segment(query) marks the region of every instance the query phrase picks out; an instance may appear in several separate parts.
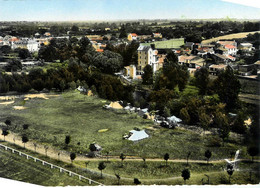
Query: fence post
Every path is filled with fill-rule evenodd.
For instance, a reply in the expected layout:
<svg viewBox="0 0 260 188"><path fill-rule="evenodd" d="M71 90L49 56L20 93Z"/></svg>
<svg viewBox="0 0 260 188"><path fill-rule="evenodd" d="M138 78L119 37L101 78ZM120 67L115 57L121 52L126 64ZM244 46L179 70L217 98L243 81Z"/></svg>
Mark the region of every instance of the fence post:
<svg viewBox="0 0 260 188"><path fill-rule="evenodd" d="M21 155L21 152L19 152L19 155Z"/></svg>
<svg viewBox="0 0 260 188"><path fill-rule="evenodd" d="M5 146L5 150L7 150L7 146Z"/></svg>
<svg viewBox="0 0 260 188"><path fill-rule="evenodd" d="M71 176L71 171L69 171L69 176Z"/></svg>
<svg viewBox="0 0 260 188"><path fill-rule="evenodd" d="M62 168L60 168L60 172L62 172Z"/></svg>
<svg viewBox="0 0 260 188"><path fill-rule="evenodd" d="M42 163L43 166L45 164L43 160Z"/></svg>
<svg viewBox="0 0 260 188"><path fill-rule="evenodd" d="M53 165L51 163L51 168L53 168Z"/></svg>
<svg viewBox="0 0 260 188"><path fill-rule="evenodd" d="M89 178L89 184L93 183L92 182Z"/></svg>
<svg viewBox="0 0 260 188"><path fill-rule="evenodd" d="M35 157L34 159L35 163L37 161Z"/></svg>
<svg viewBox="0 0 260 188"><path fill-rule="evenodd" d="M79 175L79 180L81 180L81 175Z"/></svg>
<svg viewBox="0 0 260 188"><path fill-rule="evenodd" d="M29 159L29 157L30 156L26 155L26 158Z"/></svg>
<svg viewBox="0 0 260 188"><path fill-rule="evenodd" d="M14 153L14 151L16 150L12 149L12 153Z"/></svg>

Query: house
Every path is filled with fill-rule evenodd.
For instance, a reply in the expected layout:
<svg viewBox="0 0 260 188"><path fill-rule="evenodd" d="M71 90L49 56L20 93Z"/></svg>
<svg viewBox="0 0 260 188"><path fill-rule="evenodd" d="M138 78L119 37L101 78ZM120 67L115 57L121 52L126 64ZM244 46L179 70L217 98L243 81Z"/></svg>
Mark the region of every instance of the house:
<svg viewBox="0 0 260 188"><path fill-rule="evenodd" d="M125 76L129 76L131 79L135 79L136 77L136 66L134 65L128 65L130 66L125 66L124 69L124 74Z"/></svg>
<svg viewBox="0 0 260 188"><path fill-rule="evenodd" d="M192 75L194 75L195 71L205 65L206 63L204 59L199 57L200 56L189 55L191 56L184 55L180 55L182 56L178 56L178 62L182 65L186 65L188 68L189 73Z"/></svg>
<svg viewBox="0 0 260 188"><path fill-rule="evenodd" d="M217 43L224 47L226 45L232 45L236 47L237 47L237 43L234 39L233 41L217 41Z"/></svg>
<svg viewBox="0 0 260 188"><path fill-rule="evenodd" d="M226 50L227 55L229 55L236 56L237 52L237 47L236 46L227 44L227 45L224 46L224 47L227 51Z"/></svg>
<svg viewBox="0 0 260 188"><path fill-rule="evenodd" d="M21 40L15 41L11 43L11 48L13 49L20 48L27 49L31 52L37 52L39 50L40 46L40 44L35 40L34 39L22 38Z"/></svg>
<svg viewBox="0 0 260 188"><path fill-rule="evenodd" d="M239 71L243 74L241 75L247 76L251 75L251 71L255 68L255 64L250 64L248 65L238 65L238 71Z"/></svg>
<svg viewBox="0 0 260 188"><path fill-rule="evenodd" d="M129 36L127 37L129 41L137 40L138 39L138 35L135 33L131 33L127 35Z"/></svg>
<svg viewBox="0 0 260 188"><path fill-rule="evenodd" d="M220 64L218 65L214 64L209 66L209 71L210 73L215 75L216 74L221 71L225 70L227 66L228 65Z"/></svg>
<svg viewBox="0 0 260 188"><path fill-rule="evenodd" d="M188 49L193 50L194 43L192 42L186 42L184 46L184 49Z"/></svg>
<svg viewBox="0 0 260 188"><path fill-rule="evenodd" d="M86 35L87 38L91 41L103 41L103 37L100 35Z"/></svg>
<svg viewBox="0 0 260 188"><path fill-rule="evenodd" d="M153 38L162 38L162 34L160 33L153 33Z"/></svg>
<svg viewBox="0 0 260 188"><path fill-rule="evenodd" d="M229 58L225 55L220 54L218 53L214 53L216 54L212 54L212 58L214 59L216 63L225 63L229 62L230 58Z"/></svg>
<svg viewBox="0 0 260 188"><path fill-rule="evenodd" d="M137 73L140 74L142 73L145 66L148 65L152 66L153 70L153 72L155 72L157 71L156 67L158 67L158 61L157 63L158 58L157 56L158 52L154 47L153 45L149 46L143 46L141 44L137 50L138 52L138 65L137 69L138 69Z"/></svg>
<svg viewBox="0 0 260 188"><path fill-rule="evenodd" d="M253 44L249 43L241 43L238 45L238 49L240 50L249 52L253 50L254 49Z"/></svg>
<svg viewBox="0 0 260 188"><path fill-rule="evenodd" d="M45 32L44 35L46 37L50 37L51 35L51 33L49 32Z"/></svg>

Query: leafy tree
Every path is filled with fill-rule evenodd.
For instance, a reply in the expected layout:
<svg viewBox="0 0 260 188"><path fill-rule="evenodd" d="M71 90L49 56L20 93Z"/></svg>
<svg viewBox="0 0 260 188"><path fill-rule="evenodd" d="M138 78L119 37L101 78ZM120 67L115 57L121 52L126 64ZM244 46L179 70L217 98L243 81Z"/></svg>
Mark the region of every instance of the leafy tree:
<svg viewBox="0 0 260 188"><path fill-rule="evenodd" d="M197 70L196 71L194 75L196 79L195 80L195 84L199 89L199 94L201 95L205 95L207 93L207 89L209 82L209 72L207 68L205 67L203 67Z"/></svg>
<svg viewBox="0 0 260 188"><path fill-rule="evenodd" d="M10 132L6 129L2 129L2 134L4 137L4 142L5 140L5 135L6 137L9 133Z"/></svg>
<svg viewBox="0 0 260 188"><path fill-rule="evenodd" d="M233 175L234 169L233 165L229 164L227 166L227 172L229 176L229 185L231 181L231 176Z"/></svg>
<svg viewBox="0 0 260 188"><path fill-rule="evenodd" d="M115 174L116 177L118 181L118 185L120 185L120 180L121 178L119 174Z"/></svg>
<svg viewBox="0 0 260 188"><path fill-rule="evenodd" d="M252 161L253 161L253 157L258 155L259 151L259 147L257 146L249 146L247 150L248 154L252 157Z"/></svg>
<svg viewBox="0 0 260 188"><path fill-rule="evenodd" d="M21 59L25 59L29 57L31 57L31 55L28 49L27 49L21 48L23 49L19 49L19 56Z"/></svg>
<svg viewBox="0 0 260 188"><path fill-rule="evenodd" d="M122 152L120 155L120 158L122 162L122 167L123 165L123 161L124 161L126 157Z"/></svg>
<svg viewBox="0 0 260 188"><path fill-rule="evenodd" d="M22 70L22 65L20 61L16 59L12 59L12 60L8 62L8 64L5 68L5 70L9 72L14 71L14 72L20 70Z"/></svg>
<svg viewBox="0 0 260 188"><path fill-rule="evenodd" d="M188 124L190 121L190 116L187 110L187 108L182 108L180 111L180 116L184 122Z"/></svg>
<svg viewBox="0 0 260 188"><path fill-rule="evenodd" d="M137 185L141 184L141 183L138 178L134 178L134 184Z"/></svg>
<svg viewBox="0 0 260 188"><path fill-rule="evenodd" d="M144 81L142 81L144 85L148 85L153 84L153 71L151 66L150 65L146 65L143 70L144 72L142 76L142 80Z"/></svg>
<svg viewBox="0 0 260 188"><path fill-rule="evenodd" d="M71 139L70 135L67 135L65 138L65 142L67 148L69 143L70 143Z"/></svg>
<svg viewBox="0 0 260 188"><path fill-rule="evenodd" d="M206 150L205 153L205 157L207 158L207 162L208 164L210 157L211 159L212 154L213 153L209 150Z"/></svg>
<svg viewBox="0 0 260 188"><path fill-rule="evenodd" d="M218 110L215 114L215 121L219 129L219 133L220 139L221 137L223 141L223 145L224 147L224 143L226 139L228 139L230 131L230 126L229 128L228 120L224 113L223 113L219 111Z"/></svg>
<svg viewBox="0 0 260 188"><path fill-rule="evenodd" d="M238 100L238 96L241 86L241 85L237 78L234 74L232 68L228 66L226 70L220 73L218 77L214 82L216 93L218 94L221 101L226 104L226 108L229 110L234 108L237 104Z"/></svg>
<svg viewBox="0 0 260 188"><path fill-rule="evenodd" d="M154 85L155 90L159 90L163 88L173 90L177 85L180 91L182 91L185 87L188 81L189 75L189 73L186 66L183 66L179 65L177 61L169 61L166 59L163 66L162 72L159 72L159 73L156 78L155 83L155 87Z"/></svg>
<svg viewBox="0 0 260 188"><path fill-rule="evenodd" d="M184 184L186 184L186 180L190 178L190 173L189 169L184 169L182 172L182 176L184 180Z"/></svg>
<svg viewBox="0 0 260 188"><path fill-rule="evenodd" d="M28 137L25 135L22 136L22 142L24 143L24 147L25 149L25 144L29 141Z"/></svg>
<svg viewBox="0 0 260 188"><path fill-rule="evenodd" d="M70 154L71 163L72 162L75 160L76 156L76 154L74 152Z"/></svg>
<svg viewBox="0 0 260 188"><path fill-rule="evenodd" d="M105 162L100 162L98 166L98 168L101 172L101 179L102 177L102 169L103 171L106 167L104 163Z"/></svg>
<svg viewBox="0 0 260 188"><path fill-rule="evenodd" d="M169 154L167 152L164 156L164 160L166 161L166 165L167 167L167 162L169 158Z"/></svg>
<svg viewBox="0 0 260 188"><path fill-rule="evenodd" d="M11 124L11 120L7 119L5 122L6 125L10 126Z"/></svg>
<svg viewBox="0 0 260 188"><path fill-rule="evenodd" d="M202 127L205 133L205 130L207 130L210 123L211 118L210 117L209 115L208 115L204 112L200 114L199 117L200 122Z"/></svg>

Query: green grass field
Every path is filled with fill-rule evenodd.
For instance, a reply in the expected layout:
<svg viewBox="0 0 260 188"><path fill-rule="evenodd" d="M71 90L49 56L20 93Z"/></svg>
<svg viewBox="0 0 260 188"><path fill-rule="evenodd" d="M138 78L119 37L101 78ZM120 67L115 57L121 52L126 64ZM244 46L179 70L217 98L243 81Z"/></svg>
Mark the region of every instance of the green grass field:
<svg viewBox="0 0 260 188"><path fill-rule="evenodd" d="M11 153L10 151L6 151L2 149L0 149L0 177L16 180L44 186L65 186L72 185L70 186L81 185L88 185L88 183L79 181L78 178L74 177L70 177L66 174L62 173L59 173L58 169L50 169L49 167L45 166L38 162L36 163L32 160L28 160L24 157L22 157L16 154Z"/></svg>
<svg viewBox="0 0 260 188"><path fill-rule="evenodd" d="M141 45L148 46L151 44L155 44L155 48L160 49L165 49L176 48L180 48L180 46L184 45L184 38L177 38L179 39L174 39L163 41L159 41L148 43L141 43Z"/></svg>
<svg viewBox="0 0 260 188"><path fill-rule="evenodd" d="M180 176L180 172L186 167L186 163L169 162L169 166L165 167L164 161L152 161L147 158L158 158L162 160L163 156L166 152L170 154L170 159L186 159L187 153L191 152L190 160L205 160L204 153L206 149L210 149L212 152L211 160L221 160L225 158L230 158L230 152L239 149L241 150L240 158L249 158L246 151L246 146L240 144L238 139L232 137L224 146L217 146L216 143L221 144L216 135L210 135L204 136L193 131L185 129L179 128L173 130L158 127L153 129L146 130L150 137L141 141L135 142L121 139L124 134L136 127L141 129L154 126L152 120L145 120L134 113L130 114L122 110L107 110L101 107L110 102L96 97L87 97L75 91L69 91L55 97L51 97L47 100L41 99L32 99L28 101L21 99L16 99L15 103L7 105L0 105L0 122L4 122L7 118L12 120L11 130L20 135L27 134L30 140L36 142L40 145L48 145L58 149L64 150L64 142L66 134L71 136L71 142L66 150L84 154L89 151L88 147L90 143L96 142L103 148L102 152L109 151L110 157L117 156L124 152L128 159L132 156L145 157L147 166L144 169L142 160L136 161L126 160L122 169L120 160L110 159L104 172L105 176L101 179L97 168L99 160L91 160L88 168L97 173L90 174L85 170L85 161L75 161L73 166L67 164L63 162L46 157L25 149L27 153L63 167L91 178L107 185L115 185L117 181L114 174L118 173L122 176L121 184L129 185L133 185L133 178L137 178L141 179L142 183L147 185L156 184L172 185L183 184L183 180ZM228 176L223 170L225 163L221 162L208 165L204 163L190 163L189 167L192 173L191 178L186 184L201 184L201 179L205 178L204 173L212 174L212 184L224 184L228 183ZM249 175L238 171L232 176L233 182L241 184L246 183L257 183L259 179L259 175L253 172L252 181L248 180ZM258 169L258 163L248 164L241 163L243 170L254 169ZM35 182L36 184L47 185L57 185L64 180L57 182L51 181L46 183L42 179ZM22 172L26 171L23 166L30 166L27 160L19 159L22 166L16 165ZM23 106L27 108L23 110L14 110L12 106ZM22 129L22 124L29 124L29 130ZM63 181L73 185L78 183L71 180ZM187 95L194 90L191 86L190 91L186 91ZM97 131L101 129L108 129L108 131L102 132ZM4 161L9 158L8 154L5 154ZM29 174L27 178L28 182L32 174ZM12 179L12 175L8 176L0 175ZM22 182L27 180L21 178ZM8 168L3 171L11 170Z"/></svg>
<svg viewBox="0 0 260 188"><path fill-rule="evenodd" d="M188 152L192 152L190 159L196 159L205 160L204 153L208 148L213 152L212 159L223 159L230 156L230 152L239 149L242 151L241 157L247 157L246 146L239 144L239 140L232 138L224 146L217 146L215 143L221 144L216 135L201 136L201 135L192 131L177 128L173 130L162 128L157 128L152 130L148 129L146 131L151 137L137 142L122 139L123 135L135 127L142 129L153 126L152 120L145 120L134 113L132 114L127 113L123 110L117 111L102 109L103 104L110 103L101 99L93 97L87 97L77 92L64 92L61 96L52 98L48 100L40 99L32 99L29 101L18 100L14 103L6 106L0 105L0 122L4 122L8 117L12 122L11 130L21 135L27 133L29 140L33 140L43 145L51 145L56 148L64 150L64 142L66 134L71 136L71 142L67 150L79 153L86 154L89 150L88 148L89 144L95 142L103 148L103 151L110 151L110 155L120 155L120 153L130 156L135 156L153 158L162 158L165 153L169 153L171 159L185 159ZM24 110L13 110L12 106L23 105L28 108ZM21 125L29 123L29 129L24 131ZM105 132L97 132L101 129L109 129Z"/></svg>

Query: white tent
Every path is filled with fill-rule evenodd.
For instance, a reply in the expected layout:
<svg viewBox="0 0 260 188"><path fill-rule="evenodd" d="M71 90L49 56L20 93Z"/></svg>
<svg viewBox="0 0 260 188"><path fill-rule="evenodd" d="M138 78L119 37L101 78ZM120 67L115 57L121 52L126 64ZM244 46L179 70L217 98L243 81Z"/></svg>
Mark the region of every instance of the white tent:
<svg viewBox="0 0 260 188"><path fill-rule="evenodd" d="M171 123L176 123L176 124L181 122L182 120L181 119L176 117L177 116L170 116L172 117L167 117L168 122Z"/></svg>
<svg viewBox="0 0 260 188"><path fill-rule="evenodd" d="M128 138L128 139L132 141L136 141L141 140L145 138L148 138L149 136L145 131L145 130L138 131L134 130L132 130L129 132L133 134Z"/></svg>

